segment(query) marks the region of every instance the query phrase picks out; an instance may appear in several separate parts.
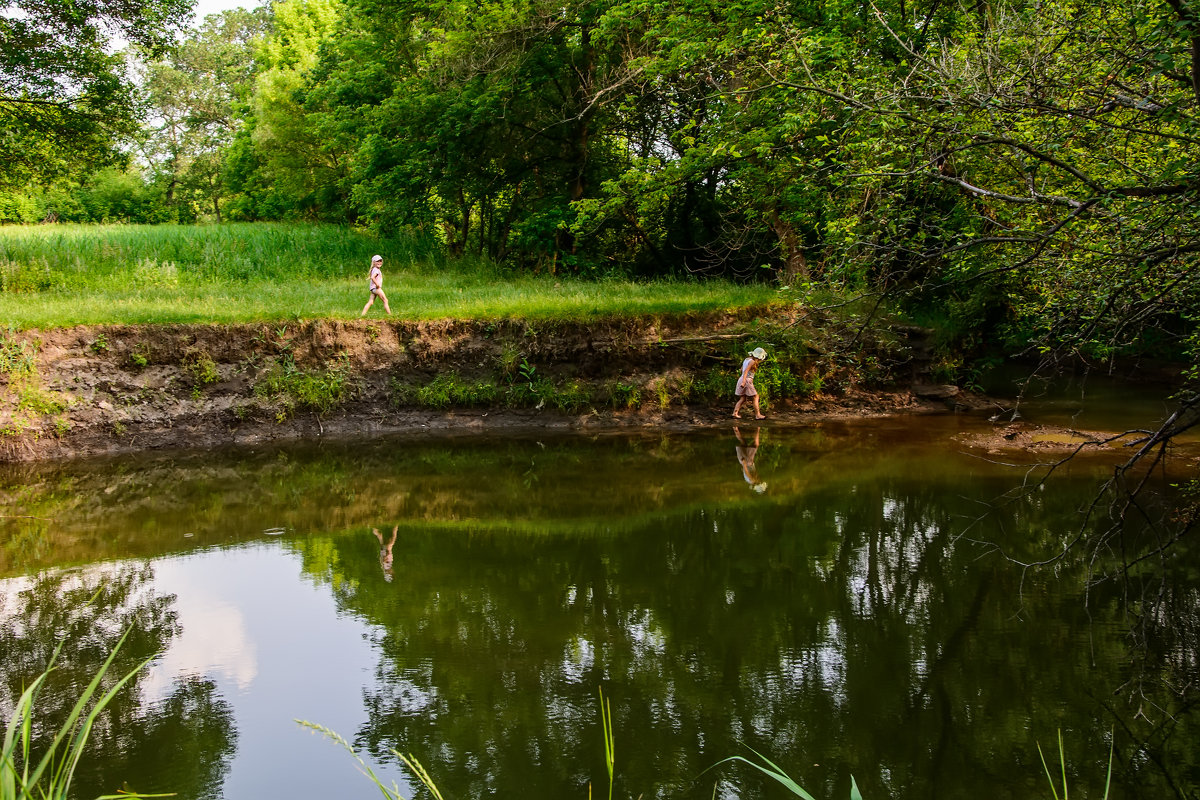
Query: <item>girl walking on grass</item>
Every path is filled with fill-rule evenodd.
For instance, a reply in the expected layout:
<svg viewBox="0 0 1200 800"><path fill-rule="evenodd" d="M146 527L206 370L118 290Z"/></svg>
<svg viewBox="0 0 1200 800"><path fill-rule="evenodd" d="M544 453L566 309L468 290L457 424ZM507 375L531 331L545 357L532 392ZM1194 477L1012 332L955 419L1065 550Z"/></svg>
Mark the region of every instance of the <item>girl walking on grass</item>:
<svg viewBox="0 0 1200 800"><path fill-rule="evenodd" d="M373 304L377 296L383 301L386 312L390 315L390 306L382 287L383 279L381 265L383 260L381 255L374 255L371 260L371 266L369 274L369 298L360 315L365 316Z"/></svg>
<svg viewBox="0 0 1200 800"><path fill-rule="evenodd" d="M733 409L733 418L739 418L741 407L748 397L752 399L756 419L766 419L759 409L759 398L753 382L755 373L760 363L768 356L763 348L759 347L750 353L743 363L740 376L735 389L737 400Z"/></svg>

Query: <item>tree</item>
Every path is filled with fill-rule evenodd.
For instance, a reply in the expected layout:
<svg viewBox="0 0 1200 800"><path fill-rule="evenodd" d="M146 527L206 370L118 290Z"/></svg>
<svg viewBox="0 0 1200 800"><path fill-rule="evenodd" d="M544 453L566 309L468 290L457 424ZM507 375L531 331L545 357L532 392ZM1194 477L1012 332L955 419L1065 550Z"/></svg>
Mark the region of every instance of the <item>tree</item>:
<svg viewBox="0 0 1200 800"><path fill-rule="evenodd" d="M154 114L143 137L142 154L159 180L165 185L165 198L168 206L179 206L179 217L192 218L199 212L209 212L217 221L221 221L221 201L226 193L223 171L227 152L241 127L256 69L253 44L266 33L270 24L267 8L253 10L233 9L209 16L164 59L148 63L144 80L147 101Z"/></svg>
<svg viewBox="0 0 1200 800"><path fill-rule="evenodd" d="M96 165L117 158L116 141L135 130L138 117L133 89L122 55L111 53L110 33L151 53L160 54L170 43L171 34L190 11L189 0L78 0L0 0L0 186L21 187L31 180L47 179L80 164Z"/></svg>
<svg viewBox="0 0 1200 800"><path fill-rule="evenodd" d="M331 137L319 108L314 108L307 96L309 73L317 66L319 49L330 41L343 12L340 0L286 0L275 5L272 32L259 43L256 56L259 66L254 85L247 128L237 147L237 184L256 195L260 207L267 206L310 214L319 218L346 220L346 143L339 137ZM335 110L340 117L356 118L355 108L340 107Z"/></svg>
<svg viewBox="0 0 1200 800"><path fill-rule="evenodd" d="M451 253L472 252L552 267L575 250L570 229L571 202L597 192L600 183L610 175L611 143L605 139L604 111L622 97L618 89L637 72L627 64L632 40L611 36L603 23L608 4L597 2L515 4L500 0L468 8L456 3L382 5L364 0L348 3L332 35L300 52L301 36L276 35L286 46L260 79L256 95L256 147L282 179L301 177L318 214L346 201L348 215L359 214L384 229L407 225L441 232ZM322 19L319 9L306 12L310 25ZM315 65L306 56L320 52Z"/></svg>
<svg viewBox="0 0 1200 800"><path fill-rule="evenodd" d="M877 160L857 165L859 173L883 175L893 183L881 203L909 198L900 186L948 197L944 222L917 229L889 231L875 243L921 270L913 284L943 300L969 289L987 291L998 285L1010 295L1003 328L1014 345L1102 359L1141 349L1153 335L1178 347L1190 326L1180 323L1200 306L1196 275L1200 228L1190 210L1200 189L1200 133L1187 26L1168 9L1129 2L998 6L981 21L933 47L922 47L899 32L901 26L881 17L912 66L903 80L878 91L843 90L809 81L795 84L799 90L839 98L864 125L890 118L897 147L879 150Z"/></svg>

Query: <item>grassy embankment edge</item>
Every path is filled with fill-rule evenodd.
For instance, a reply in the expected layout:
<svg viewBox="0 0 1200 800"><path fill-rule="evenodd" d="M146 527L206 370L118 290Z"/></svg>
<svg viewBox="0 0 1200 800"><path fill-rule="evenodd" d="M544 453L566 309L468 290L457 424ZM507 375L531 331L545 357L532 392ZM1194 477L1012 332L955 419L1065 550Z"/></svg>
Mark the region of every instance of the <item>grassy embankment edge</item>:
<svg viewBox="0 0 1200 800"><path fill-rule="evenodd" d="M0 383L7 384L1 432L7 441L74 437L86 426L94 432L107 426L118 440L135 426L120 407L134 398L172 405L179 417L233 429L254 422L283 423L303 411L328 419L357 404L359 414L407 408L434 411L483 407L556 411L566 414L657 410L726 400L745 351L761 344L773 354L758 376L765 408L779 400L802 400L853 381L887 379L869 344L860 342L855 356L824 357L830 332L796 325L797 291L718 280L637 280L509 273L496 265L467 260L447 261L432 248L410 240L385 240L335 225L257 224L210 226L58 226L0 229L0 357ZM80 383L79 374L49 376L42 355L42 340L72 330L71 362L94 364L95 386L110 386L107 400ZM608 336L610 359L621 366L589 381L571 366L576 353L545 346L548 341L572 336L589 346ZM365 299L365 268L374 252L383 252L392 316L376 302L367 321L358 319ZM178 346L188 327L243 341L224 356L197 343ZM411 356L411 352L455 347L443 329L487 343L454 359ZM302 359L294 343L328 335L334 347L309 349L320 357ZM147 367L173 370L165 388L146 385ZM391 341L393 359L384 365L360 347L365 340L371 351ZM666 343L653 331L687 329L685 338ZM248 383L251 390L229 401L228 386ZM115 411L84 413L86 405L116 407ZM411 338L422 325L429 330L422 343ZM342 347L358 336L359 349ZM644 369L652 360L662 372Z"/></svg>

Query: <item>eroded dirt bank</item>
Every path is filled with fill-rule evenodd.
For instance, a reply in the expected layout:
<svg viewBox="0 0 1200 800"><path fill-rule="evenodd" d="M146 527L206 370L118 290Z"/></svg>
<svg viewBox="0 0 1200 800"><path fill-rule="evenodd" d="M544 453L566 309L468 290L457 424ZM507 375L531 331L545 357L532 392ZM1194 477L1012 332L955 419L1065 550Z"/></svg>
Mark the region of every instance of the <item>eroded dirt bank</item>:
<svg viewBox="0 0 1200 800"><path fill-rule="evenodd" d="M775 311L739 316L704 314L584 323L447 321L323 320L244 325L93 326L9 334L5 340L0 411L0 461L29 460L163 448L248 444L292 438L365 435L418 429L597 428L651 424L684 427L727 423L733 383L747 342L767 343L772 349L781 389L771 407L772 418L864 415L989 405L949 387L923 387L927 354L920 332L900 330L873 341L856 342L857 361L831 355L844 331L815 328L810 319Z"/></svg>

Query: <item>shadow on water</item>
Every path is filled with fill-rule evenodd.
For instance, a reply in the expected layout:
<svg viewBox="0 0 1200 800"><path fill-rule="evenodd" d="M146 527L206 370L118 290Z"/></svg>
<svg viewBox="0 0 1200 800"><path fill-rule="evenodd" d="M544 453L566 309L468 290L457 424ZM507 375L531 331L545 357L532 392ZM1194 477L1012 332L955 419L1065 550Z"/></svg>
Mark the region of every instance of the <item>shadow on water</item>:
<svg viewBox="0 0 1200 800"><path fill-rule="evenodd" d="M297 739L293 718L307 718L339 730L412 796L392 748L418 756L448 797L583 798L606 787L596 690L612 699L617 751L617 797L772 797L766 778L745 769L709 766L750 746L775 760L818 797L847 796L851 772L867 797L1025 797L1046 791L1037 751L1064 733L1072 788L1096 791L1103 784L1110 731L1115 731L1118 791L1126 796L1195 796L1200 778L1191 696L1172 691L1200 677L1187 647L1135 648L1120 585L1089 582L1088 564L1067 560L1051 570L1024 570L998 554L1032 561L1062 549L1110 464L1080 459L1045 488L1014 494L1032 467L996 464L954 447L949 437L972 421L933 417L788 428L750 425L687 434L396 439L326 445L5 468L0 481L7 514L0 524L2 679L11 692L61 637L80 672L101 657L106 641L87 632L141 625L133 658L164 651L102 748L89 788L176 791L183 797L310 797L368 792L351 768L322 783L308 776L350 759L329 742ZM1180 569L1178 611L1195 631L1197 580ZM92 586L119 587L83 603ZM66 685L51 712L71 699Z"/></svg>

